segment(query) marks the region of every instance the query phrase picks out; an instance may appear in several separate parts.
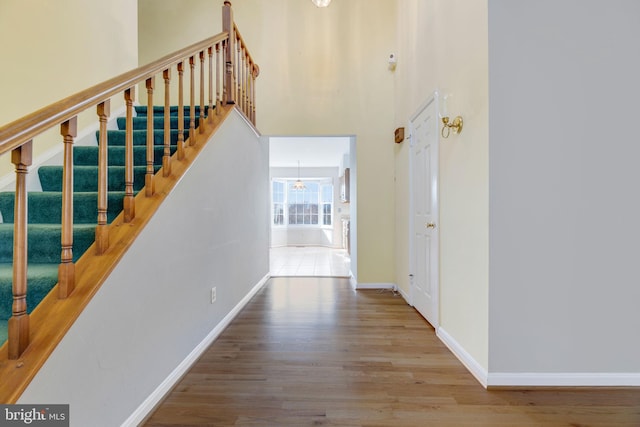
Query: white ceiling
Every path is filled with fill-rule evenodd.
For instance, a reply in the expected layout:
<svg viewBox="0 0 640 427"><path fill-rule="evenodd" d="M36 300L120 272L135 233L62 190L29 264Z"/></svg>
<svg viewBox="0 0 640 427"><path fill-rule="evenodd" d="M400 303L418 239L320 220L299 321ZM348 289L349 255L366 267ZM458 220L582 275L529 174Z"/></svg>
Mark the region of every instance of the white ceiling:
<svg viewBox="0 0 640 427"><path fill-rule="evenodd" d="M269 143L270 167L297 167L299 160L301 168L310 167L329 167L340 166L344 155L349 153L350 137L269 137Z"/></svg>

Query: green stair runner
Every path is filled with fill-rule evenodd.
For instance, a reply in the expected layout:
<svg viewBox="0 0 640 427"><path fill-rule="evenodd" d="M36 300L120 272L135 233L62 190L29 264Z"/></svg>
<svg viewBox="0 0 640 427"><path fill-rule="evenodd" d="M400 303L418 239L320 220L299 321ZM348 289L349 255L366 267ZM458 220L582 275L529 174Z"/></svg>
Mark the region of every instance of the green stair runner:
<svg viewBox="0 0 640 427"><path fill-rule="evenodd" d="M27 305L29 313L45 297L57 282L58 266L60 262L61 244L62 166L42 166L37 171L43 191L28 193L28 282ZM98 146L75 146L74 151L74 242L73 253L75 262L94 241L97 218ZM12 312L12 281L14 192L0 192L0 211L3 221L0 225L0 345L7 339L7 322ZM108 130L108 222L112 221L122 211L125 183L125 118L116 118L119 130ZM134 192L139 191L144 185L144 176L146 172L147 106L137 106L133 124L134 156ZM164 150L164 107L154 107L154 168L156 172L161 167ZM176 151L178 136L178 107L171 107L171 124L170 145L171 155ZM189 108L185 107L185 125L184 140L188 138L189 120ZM196 127L198 119L199 108L196 108Z"/></svg>

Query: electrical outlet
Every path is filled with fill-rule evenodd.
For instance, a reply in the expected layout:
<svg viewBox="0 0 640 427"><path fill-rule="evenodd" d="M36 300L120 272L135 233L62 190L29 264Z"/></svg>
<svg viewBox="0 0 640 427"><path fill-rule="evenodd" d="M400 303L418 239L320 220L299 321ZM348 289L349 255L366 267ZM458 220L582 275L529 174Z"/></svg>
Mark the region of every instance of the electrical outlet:
<svg viewBox="0 0 640 427"><path fill-rule="evenodd" d="M216 287L212 287L211 290L211 304L215 303L215 302L217 298L217 291Z"/></svg>

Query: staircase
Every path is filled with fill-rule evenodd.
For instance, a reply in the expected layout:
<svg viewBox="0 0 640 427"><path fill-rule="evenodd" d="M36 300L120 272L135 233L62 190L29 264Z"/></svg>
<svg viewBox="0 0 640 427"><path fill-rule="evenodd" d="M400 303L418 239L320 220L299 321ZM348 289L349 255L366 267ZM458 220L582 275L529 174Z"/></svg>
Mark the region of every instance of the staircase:
<svg viewBox="0 0 640 427"><path fill-rule="evenodd" d="M28 192L28 245L27 302L28 312L32 311L58 282L58 268L61 258L62 180L63 166L41 166L38 171L42 192ZM98 146L74 146L73 155L74 189L73 199L74 203L73 260L77 261L95 241L95 231L97 223L98 189ZM12 314L12 283L14 200L14 192L0 192L0 211L3 221L0 225L0 346L7 338L7 322ZM108 203L107 220L110 224L122 211L125 192L125 117L117 117L118 130L107 130L108 152ZM137 106L133 124L134 192L138 192L145 185L147 129L147 106ZM164 149L164 107L154 107L154 172L160 170ZM171 130L170 141L171 155L176 151L178 139L178 107L170 107ZM188 108L184 109L184 141L188 138L190 117ZM199 108L196 108L195 126L198 126ZM98 131L95 140L99 140Z"/></svg>

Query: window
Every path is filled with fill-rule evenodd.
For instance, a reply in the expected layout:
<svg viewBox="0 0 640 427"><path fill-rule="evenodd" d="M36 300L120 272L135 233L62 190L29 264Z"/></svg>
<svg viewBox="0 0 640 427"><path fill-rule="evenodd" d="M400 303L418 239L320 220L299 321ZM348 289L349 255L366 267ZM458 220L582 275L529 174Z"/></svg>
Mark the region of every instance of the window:
<svg viewBox="0 0 640 427"><path fill-rule="evenodd" d="M272 189L273 223L275 225L284 225L284 186L285 184L282 182L274 181Z"/></svg>
<svg viewBox="0 0 640 427"><path fill-rule="evenodd" d="M322 218L323 225L329 226L332 225L333 197L333 186L325 184L321 186L321 201L323 220Z"/></svg>
<svg viewBox="0 0 640 427"><path fill-rule="evenodd" d="M274 179L272 183L272 226L314 226L327 227L332 226L333 202L333 186L329 179L302 180L306 188L301 189L295 189L292 184L296 181L292 179Z"/></svg>

